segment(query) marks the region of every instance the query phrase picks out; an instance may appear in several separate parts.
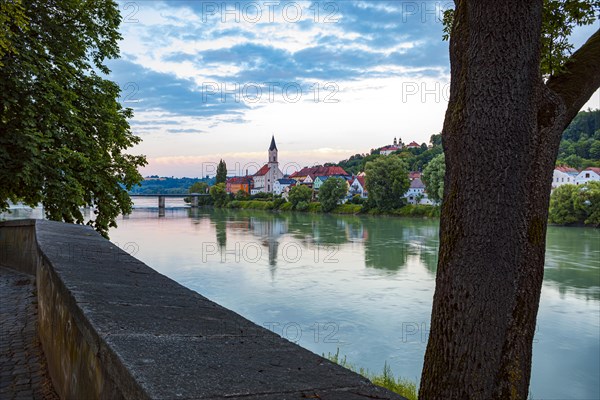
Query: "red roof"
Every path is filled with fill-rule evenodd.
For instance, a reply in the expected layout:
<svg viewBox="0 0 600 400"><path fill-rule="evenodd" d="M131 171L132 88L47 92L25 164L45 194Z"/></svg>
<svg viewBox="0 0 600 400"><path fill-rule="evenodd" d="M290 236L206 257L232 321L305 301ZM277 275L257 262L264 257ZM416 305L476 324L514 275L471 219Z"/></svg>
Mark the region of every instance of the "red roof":
<svg viewBox="0 0 600 400"><path fill-rule="evenodd" d="M343 175L349 175L342 167L336 166L321 166L319 167L305 167L298 171L293 173L290 177L292 178L311 175L313 177L320 176Z"/></svg>
<svg viewBox="0 0 600 400"><path fill-rule="evenodd" d="M584 171L592 171L598 174L599 176L600 174L600 168L598 167L589 167L584 169L586 170Z"/></svg>
<svg viewBox="0 0 600 400"><path fill-rule="evenodd" d="M420 145L414 141L409 144L408 145L407 147L420 147Z"/></svg>
<svg viewBox="0 0 600 400"><path fill-rule="evenodd" d="M358 180L363 189L366 189L365 177L363 176L356 176L355 179Z"/></svg>
<svg viewBox="0 0 600 400"><path fill-rule="evenodd" d="M409 179L411 180L419 178L421 178L421 172L417 171L413 171L409 172Z"/></svg>
<svg viewBox="0 0 600 400"><path fill-rule="evenodd" d="M269 172L270 168L269 168L268 164L265 164L264 166L257 171L254 175L255 176L263 176L267 174Z"/></svg>
<svg viewBox="0 0 600 400"><path fill-rule="evenodd" d="M232 177L227 179L226 183L229 184L249 184L251 180L251 177L249 176L244 176L242 177Z"/></svg>
<svg viewBox="0 0 600 400"><path fill-rule="evenodd" d="M389 145L391 146L386 146L380 149L380 151L396 151L400 149L400 147L393 145Z"/></svg>
<svg viewBox="0 0 600 400"><path fill-rule="evenodd" d="M565 166L558 166L554 169L564 173L578 173L579 171L574 168L569 167Z"/></svg>

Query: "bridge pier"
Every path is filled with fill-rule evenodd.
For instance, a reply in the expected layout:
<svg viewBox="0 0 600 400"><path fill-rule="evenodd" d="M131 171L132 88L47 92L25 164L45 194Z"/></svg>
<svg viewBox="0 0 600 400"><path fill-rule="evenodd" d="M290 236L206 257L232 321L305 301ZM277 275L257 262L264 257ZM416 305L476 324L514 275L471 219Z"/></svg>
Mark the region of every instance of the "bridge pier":
<svg viewBox="0 0 600 400"><path fill-rule="evenodd" d="M164 209L165 207L165 196L160 196L159 194L158 199L158 205L159 209Z"/></svg>
<svg viewBox="0 0 600 400"><path fill-rule="evenodd" d="M192 193L191 196L192 198L191 207L196 208L198 208L199 204L199 195L195 193Z"/></svg>

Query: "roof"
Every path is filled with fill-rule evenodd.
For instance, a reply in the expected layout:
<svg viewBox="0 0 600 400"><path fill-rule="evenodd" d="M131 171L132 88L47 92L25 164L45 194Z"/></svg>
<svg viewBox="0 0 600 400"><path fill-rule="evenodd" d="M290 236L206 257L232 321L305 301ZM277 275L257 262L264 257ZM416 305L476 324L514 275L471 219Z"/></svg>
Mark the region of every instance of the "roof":
<svg viewBox="0 0 600 400"><path fill-rule="evenodd" d="M336 166L321 166L317 167L305 167L289 176L293 178L296 177L308 176L310 175L314 177L317 176L321 176L342 175L346 176L349 175L342 167Z"/></svg>
<svg viewBox="0 0 600 400"><path fill-rule="evenodd" d="M421 178L421 172L417 171L412 171L410 172L409 173L409 179L413 180L411 179Z"/></svg>
<svg viewBox="0 0 600 400"><path fill-rule="evenodd" d="M600 168L598 167L590 167L586 168L582 171L592 171L599 175L600 175Z"/></svg>
<svg viewBox="0 0 600 400"><path fill-rule="evenodd" d="M578 174L579 172L577 169L566 166L558 166L554 168L556 169L555 170L565 173L570 174Z"/></svg>
<svg viewBox="0 0 600 400"><path fill-rule="evenodd" d="M255 176L262 176L266 175L269 171L270 169L268 165L269 164L266 164L258 170L254 175Z"/></svg>
<svg viewBox="0 0 600 400"><path fill-rule="evenodd" d="M330 178L330 176L317 176L315 179L315 180L318 179L323 182Z"/></svg>
<svg viewBox="0 0 600 400"><path fill-rule="evenodd" d="M226 182L226 183L231 184L249 184L252 178L249 176L244 176L242 177L232 177L227 179Z"/></svg>
<svg viewBox="0 0 600 400"><path fill-rule="evenodd" d="M413 141L406 147L413 147L415 146L420 147L420 145L414 141Z"/></svg>
<svg viewBox="0 0 600 400"><path fill-rule="evenodd" d="M365 177L363 176L357 176L356 175L355 180L359 180L358 181L364 190L366 188L365 179Z"/></svg>
<svg viewBox="0 0 600 400"><path fill-rule="evenodd" d="M288 185L296 183L296 180L292 179L291 179L281 178L283 179L279 179L276 181L283 185Z"/></svg>
<svg viewBox="0 0 600 400"><path fill-rule="evenodd" d="M401 149L401 147L394 145L389 145L391 146L386 146L380 149L380 151L396 151Z"/></svg>
<svg viewBox="0 0 600 400"><path fill-rule="evenodd" d="M420 178L416 178L410 182L410 188L415 189L424 189L425 187L425 185L424 184Z"/></svg>
<svg viewBox="0 0 600 400"><path fill-rule="evenodd" d="M277 150L277 148L275 143L274 134L272 137L271 143L269 149L269 151L273 150Z"/></svg>

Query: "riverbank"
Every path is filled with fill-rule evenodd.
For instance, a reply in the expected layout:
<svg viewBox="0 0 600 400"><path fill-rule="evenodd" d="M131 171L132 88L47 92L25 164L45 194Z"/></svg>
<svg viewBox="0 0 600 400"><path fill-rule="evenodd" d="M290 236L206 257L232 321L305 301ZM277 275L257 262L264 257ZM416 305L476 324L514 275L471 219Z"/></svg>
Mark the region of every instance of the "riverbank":
<svg viewBox="0 0 600 400"><path fill-rule="evenodd" d="M291 202L282 202L280 198L273 201L267 200L234 200L228 203L225 208L236 209L245 209L266 210L287 212L288 211L314 213L353 215L367 215L390 216L425 218L439 218L440 210L440 206L420 205L407 205L400 208L387 211L383 211L376 208L369 208L365 205L347 203L338 205L331 212L323 212L319 202L310 202L305 209L294 209Z"/></svg>

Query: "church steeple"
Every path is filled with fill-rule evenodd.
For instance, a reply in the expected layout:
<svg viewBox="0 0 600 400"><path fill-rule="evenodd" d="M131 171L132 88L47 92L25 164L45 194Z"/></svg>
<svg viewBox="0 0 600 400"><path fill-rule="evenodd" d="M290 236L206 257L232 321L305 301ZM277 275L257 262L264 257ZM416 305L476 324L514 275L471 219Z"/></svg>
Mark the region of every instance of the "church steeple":
<svg viewBox="0 0 600 400"><path fill-rule="evenodd" d="M276 146L275 140L273 134L272 138L268 152L268 162L269 164L274 163L278 163L278 150Z"/></svg>

